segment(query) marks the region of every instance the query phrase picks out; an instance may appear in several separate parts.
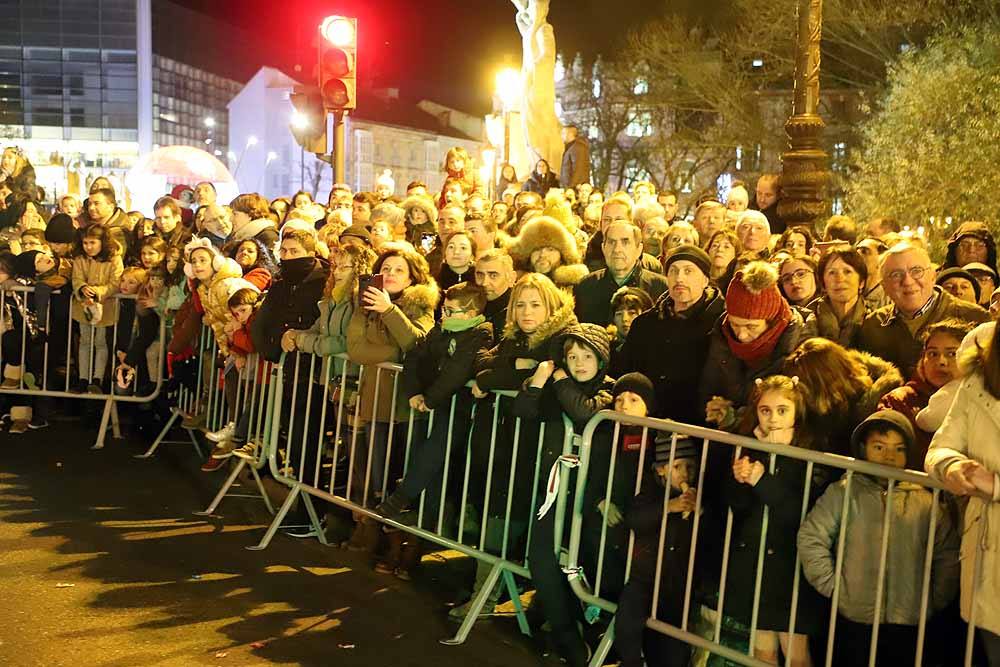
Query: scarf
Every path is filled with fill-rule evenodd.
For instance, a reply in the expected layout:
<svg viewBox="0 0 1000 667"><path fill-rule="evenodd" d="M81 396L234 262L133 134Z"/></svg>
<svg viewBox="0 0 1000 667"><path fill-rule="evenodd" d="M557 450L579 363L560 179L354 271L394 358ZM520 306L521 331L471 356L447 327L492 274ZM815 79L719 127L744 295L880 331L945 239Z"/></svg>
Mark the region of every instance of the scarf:
<svg viewBox="0 0 1000 667"><path fill-rule="evenodd" d="M462 319L451 317L442 318L441 327L443 331L451 333L460 333L474 328L485 322L485 315L480 315L469 319Z"/></svg>
<svg viewBox="0 0 1000 667"><path fill-rule="evenodd" d="M734 356L750 366L755 366L773 353L780 338L789 324L791 315L789 308L786 303L778 318L773 325L758 338L748 343L741 342L733 335L728 324L728 317L723 323L722 330L730 350Z"/></svg>
<svg viewBox="0 0 1000 667"><path fill-rule="evenodd" d="M280 275L283 280L294 285L300 284L309 274L313 269L316 262L315 258L310 256L281 261L280 266Z"/></svg>

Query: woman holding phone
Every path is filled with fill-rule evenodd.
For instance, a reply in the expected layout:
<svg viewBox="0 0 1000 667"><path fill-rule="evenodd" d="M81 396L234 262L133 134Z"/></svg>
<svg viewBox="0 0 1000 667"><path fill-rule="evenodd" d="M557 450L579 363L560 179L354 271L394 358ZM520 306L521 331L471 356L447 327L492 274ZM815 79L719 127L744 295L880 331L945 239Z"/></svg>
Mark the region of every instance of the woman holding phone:
<svg viewBox="0 0 1000 667"><path fill-rule="evenodd" d="M434 311L439 299L439 290L424 258L408 246L388 243L373 266L373 275L359 277L359 307L355 309L347 329L347 353L352 362L363 366L359 389L359 420L365 427L365 434L356 440L354 488L347 491L354 500L375 506L383 494L385 464L390 422L405 422L408 418L408 406L402 391L394 391L395 373L377 369L377 364L385 362L398 363L434 325ZM378 536L377 523L359 523L349 545L358 550L374 550ZM393 459L401 464L404 447L393 447ZM397 428L394 434L404 441L406 428ZM367 461L369 452L371 456L370 473ZM368 490L365 494L365 478L368 477ZM397 399L393 406L394 392Z"/></svg>

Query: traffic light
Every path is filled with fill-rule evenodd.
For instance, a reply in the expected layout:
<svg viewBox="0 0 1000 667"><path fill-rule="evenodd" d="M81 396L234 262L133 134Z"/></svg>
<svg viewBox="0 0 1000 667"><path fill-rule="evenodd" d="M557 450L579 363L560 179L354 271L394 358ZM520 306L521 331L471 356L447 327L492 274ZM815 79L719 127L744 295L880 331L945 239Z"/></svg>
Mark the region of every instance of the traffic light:
<svg viewBox="0 0 1000 667"><path fill-rule="evenodd" d="M339 16L330 16L325 18L320 27L319 66L319 88L324 108L328 111L338 112L355 109L357 105L357 19Z"/></svg>
<svg viewBox="0 0 1000 667"><path fill-rule="evenodd" d="M326 112L319 89L312 87L306 87L290 94L289 98L294 108L290 123L290 128L296 141L304 150L319 154L327 153L327 131Z"/></svg>

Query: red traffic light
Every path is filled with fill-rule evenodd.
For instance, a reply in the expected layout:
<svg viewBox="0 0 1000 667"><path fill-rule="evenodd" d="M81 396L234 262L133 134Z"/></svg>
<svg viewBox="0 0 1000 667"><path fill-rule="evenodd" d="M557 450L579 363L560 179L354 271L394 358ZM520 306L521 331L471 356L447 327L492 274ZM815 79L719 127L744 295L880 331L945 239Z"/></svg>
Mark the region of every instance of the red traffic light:
<svg viewBox="0 0 1000 667"><path fill-rule="evenodd" d="M327 41L336 46L342 47L346 47L354 45L356 38L355 28L353 20L345 17L337 16L329 16L324 19L320 27L321 34Z"/></svg>
<svg viewBox="0 0 1000 667"><path fill-rule="evenodd" d="M343 50L339 48L332 48L324 51L322 58L323 77L342 77L348 75L351 71L350 56Z"/></svg>
<svg viewBox="0 0 1000 667"><path fill-rule="evenodd" d="M328 105L335 108L346 107L351 101L349 92L344 81L337 79L333 79L325 83L322 90L323 98Z"/></svg>

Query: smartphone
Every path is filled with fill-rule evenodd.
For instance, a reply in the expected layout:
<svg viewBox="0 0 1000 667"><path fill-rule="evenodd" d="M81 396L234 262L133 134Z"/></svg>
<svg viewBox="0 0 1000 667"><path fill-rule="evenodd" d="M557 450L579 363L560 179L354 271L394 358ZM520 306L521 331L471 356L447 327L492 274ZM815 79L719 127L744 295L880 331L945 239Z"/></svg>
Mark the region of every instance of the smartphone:
<svg viewBox="0 0 1000 667"><path fill-rule="evenodd" d="M436 237L436 234L430 233L425 233L421 235L420 246L424 253L425 254L429 253L433 248Z"/></svg>
<svg viewBox="0 0 1000 667"><path fill-rule="evenodd" d="M380 274L364 274L359 277L358 295L359 301L363 299L363 296L369 287L374 287L380 290L384 289L383 276Z"/></svg>

